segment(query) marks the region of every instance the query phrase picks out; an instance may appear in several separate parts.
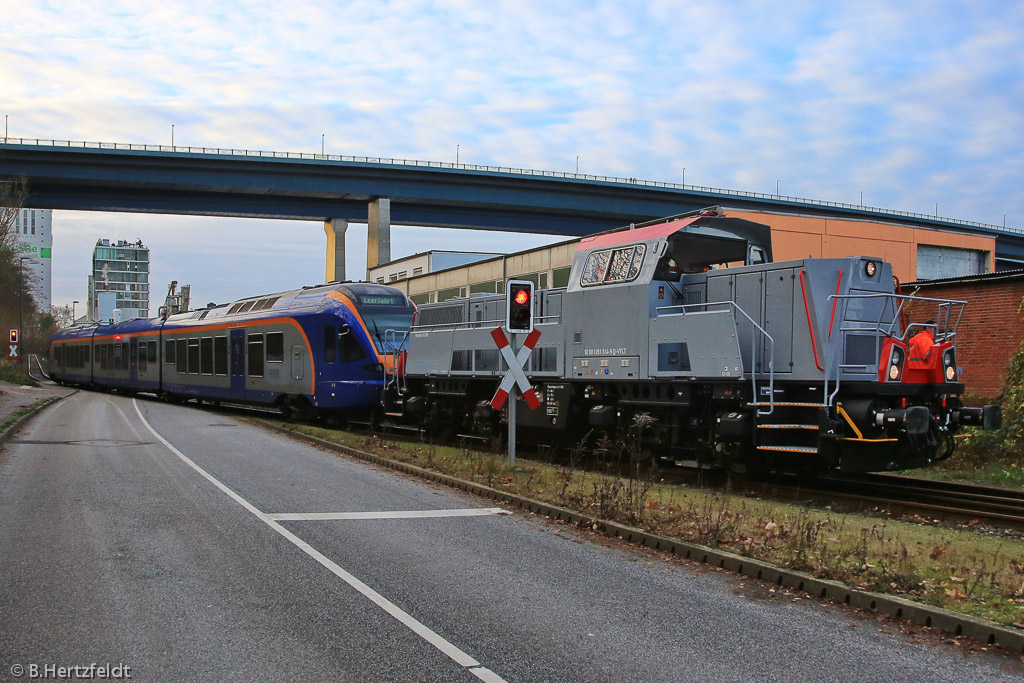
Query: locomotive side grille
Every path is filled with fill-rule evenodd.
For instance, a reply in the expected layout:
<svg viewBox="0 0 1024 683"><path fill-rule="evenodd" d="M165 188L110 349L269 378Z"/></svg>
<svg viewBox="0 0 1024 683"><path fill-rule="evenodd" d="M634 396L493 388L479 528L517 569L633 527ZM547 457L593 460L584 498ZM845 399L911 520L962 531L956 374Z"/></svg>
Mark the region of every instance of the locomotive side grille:
<svg viewBox="0 0 1024 683"><path fill-rule="evenodd" d="M464 322L464 307L461 303L456 305L429 307L422 307L419 312L418 325L426 326L444 324L455 324Z"/></svg>

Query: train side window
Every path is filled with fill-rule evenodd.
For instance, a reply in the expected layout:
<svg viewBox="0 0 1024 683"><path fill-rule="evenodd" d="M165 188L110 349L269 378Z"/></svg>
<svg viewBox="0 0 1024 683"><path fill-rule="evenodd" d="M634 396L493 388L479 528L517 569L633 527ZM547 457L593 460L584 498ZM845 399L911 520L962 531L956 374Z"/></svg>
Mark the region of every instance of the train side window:
<svg viewBox="0 0 1024 683"><path fill-rule="evenodd" d="M120 370L122 366L122 357L121 353L122 349L120 344L114 344L113 367L114 370Z"/></svg>
<svg viewBox="0 0 1024 683"><path fill-rule="evenodd" d="M205 337L200 339L200 351L201 373L204 375L212 375L214 363L213 354L213 341L212 337Z"/></svg>
<svg viewBox="0 0 1024 683"><path fill-rule="evenodd" d="M164 361L168 364L175 364L175 340L169 339L165 340L164 351Z"/></svg>
<svg viewBox="0 0 1024 683"><path fill-rule="evenodd" d="M264 342L262 334L250 334L248 337L248 374L251 377L262 377L264 370Z"/></svg>
<svg viewBox="0 0 1024 683"><path fill-rule="evenodd" d="M146 372L148 367L147 362L148 357L146 343L143 342L138 345L137 353L138 357L138 372Z"/></svg>
<svg viewBox="0 0 1024 683"><path fill-rule="evenodd" d="M180 374L186 374L188 369L187 348L187 339L178 339L176 342L176 371Z"/></svg>
<svg viewBox="0 0 1024 683"><path fill-rule="evenodd" d="M154 341L148 341L146 345L147 349L148 362L153 363L157 363L157 343L154 339Z"/></svg>
<svg viewBox="0 0 1024 683"><path fill-rule="evenodd" d="M187 365L189 374L199 374L200 370L200 344L198 338L189 338L187 341Z"/></svg>
<svg viewBox="0 0 1024 683"><path fill-rule="evenodd" d="M121 344L122 348L122 370L129 371L130 367L130 344L126 342Z"/></svg>
<svg viewBox="0 0 1024 683"><path fill-rule="evenodd" d="M89 346L83 346L83 362L82 367L87 367L89 360Z"/></svg>
<svg viewBox="0 0 1024 683"><path fill-rule="evenodd" d="M356 335L352 333L351 328L345 328L343 332L339 334L338 339L340 350L340 362L344 363L357 361L366 358L366 354L356 338Z"/></svg>
<svg viewBox="0 0 1024 683"><path fill-rule="evenodd" d="M266 334L266 362L284 362L284 353L283 332L271 332Z"/></svg>
<svg viewBox="0 0 1024 683"><path fill-rule="evenodd" d="M326 363L335 363L337 359L337 332L336 327L332 325L327 325L324 330L324 359Z"/></svg>
<svg viewBox="0 0 1024 683"><path fill-rule="evenodd" d="M228 367L228 344L226 336L218 336L213 338L214 375L219 375L226 376Z"/></svg>

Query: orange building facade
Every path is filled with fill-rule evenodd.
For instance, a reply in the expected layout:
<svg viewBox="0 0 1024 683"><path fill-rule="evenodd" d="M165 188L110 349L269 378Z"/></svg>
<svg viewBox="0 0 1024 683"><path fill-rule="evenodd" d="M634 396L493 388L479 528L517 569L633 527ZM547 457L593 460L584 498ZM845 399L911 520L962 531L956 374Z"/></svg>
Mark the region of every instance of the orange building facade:
<svg viewBox="0 0 1024 683"><path fill-rule="evenodd" d="M822 258L854 256L867 256L878 257L892 264L894 273L901 282L918 280L918 248L922 245L970 250L984 253L987 257L987 272L994 272L996 238L956 232L919 228L905 225L848 219L833 219L775 213L743 211L725 209L726 215L743 218L771 226L774 261L785 261L809 257Z"/></svg>

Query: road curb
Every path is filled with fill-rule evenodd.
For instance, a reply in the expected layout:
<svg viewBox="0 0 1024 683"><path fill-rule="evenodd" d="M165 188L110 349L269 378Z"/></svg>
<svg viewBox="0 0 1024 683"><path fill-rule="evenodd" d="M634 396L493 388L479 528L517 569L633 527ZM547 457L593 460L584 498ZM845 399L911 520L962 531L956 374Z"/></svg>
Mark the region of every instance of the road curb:
<svg viewBox="0 0 1024 683"><path fill-rule="evenodd" d="M70 393L62 396L55 396L43 399L23 407L29 407L28 411L0 433L0 444L4 444L12 433L13 433L26 422L45 408L54 403L65 398L75 392Z"/></svg>
<svg viewBox="0 0 1024 683"><path fill-rule="evenodd" d="M836 581L818 578L802 572L782 568L766 562L601 519L564 508L361 451L305 434L262 420L257 422L280 433L365 461L514 506L522 510L565 522L588 526L597 531L662 552L697 561L739 574L807 593L813 596L856 607L945 632L953 636L964 636L988 645L997 645L1014 653L1024 653L1024 631L1012 630L989 620L923 604L904 598L857 589Z"/></svg>

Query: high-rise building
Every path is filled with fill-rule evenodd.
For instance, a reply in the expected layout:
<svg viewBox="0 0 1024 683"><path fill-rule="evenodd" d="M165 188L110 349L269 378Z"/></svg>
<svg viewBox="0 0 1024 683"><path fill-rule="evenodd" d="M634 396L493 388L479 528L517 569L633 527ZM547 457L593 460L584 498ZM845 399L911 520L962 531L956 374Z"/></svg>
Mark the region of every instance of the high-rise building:
<svg viewBox="0 0 1024 683"><path fill-rule="evenodd" d="M89 279L88 317L94 321L104 321L114 319L113 309L120 309L124 320L149 317L149 249L142 244L141 240L134 242L119 240L114 244L108 239L98 239L94 250L92 272Z"/></svg>
<svg viewBox="0 0 1024 683"><path fill-rule="evenodd" d="M17 237L17 249L20 256L27 257L22 263L27 281L32 289L33 295L41 311L46 312L50 309L52 290L51 265L52 235L52 209L22 209L17 212L13 226Z"/></svg>

